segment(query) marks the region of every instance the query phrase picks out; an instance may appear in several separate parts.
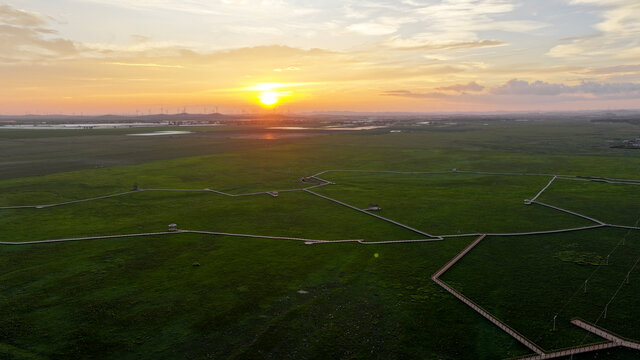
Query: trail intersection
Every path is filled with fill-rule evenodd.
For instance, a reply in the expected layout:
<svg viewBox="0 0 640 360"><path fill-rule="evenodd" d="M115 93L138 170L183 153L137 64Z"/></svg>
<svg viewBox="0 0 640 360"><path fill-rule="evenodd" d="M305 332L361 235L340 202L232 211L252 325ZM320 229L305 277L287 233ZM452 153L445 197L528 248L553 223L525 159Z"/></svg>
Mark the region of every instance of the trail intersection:
<svg viewBox="0 0 640 360"><path fill-rule="evenodd" d="M303 192L321 198L421 235L422 239L404 240L368 241L362 239L326 240L292 237L234 233L200 230L178 229L172 231L83 237L17 242L0 241L0 245L13 246L35 245L68 242L89 241L107 239L193 234L295 241L303 242L308 245L343 243L353 243L364 245L402 244L441 241L451 238L466 237L478 237L473 242L431 277L434 282L535 353L520 359L550 359L620 346L640 350L640 342L623 338L603 329L579 319L572 320L573 324L605 339L602 343L582 345L567 349L547 351L512 328L440 279L441 276L487 237L501 237L545 235L589 230L608 227L640 231L640 227L608 223L574 211L538 201L539 197L559 179L564 180L640 186L640 180L550 174L465 171L456 169L448 171L421 172L366 170L326 170L310 176L302 178L304 183L311 182L316 184L309 187L236 194L210 189L153 189L137 188L136 190L89 198L48 204L3 206L0 210L28 209L43 210L50 208L126 196L142 192L192 192L209 193L230 197L244 197L266 195L277 197L278 193ZM478 233L434 235L430 233L382 216L311 190L337 184L319 177L328 173L354 173L415 175L472 174L477 175L550 177L549 182L530 199L525 199L524 204L528 206L540 206L590 221L594 225L548 230L500 233Z"/></svg>

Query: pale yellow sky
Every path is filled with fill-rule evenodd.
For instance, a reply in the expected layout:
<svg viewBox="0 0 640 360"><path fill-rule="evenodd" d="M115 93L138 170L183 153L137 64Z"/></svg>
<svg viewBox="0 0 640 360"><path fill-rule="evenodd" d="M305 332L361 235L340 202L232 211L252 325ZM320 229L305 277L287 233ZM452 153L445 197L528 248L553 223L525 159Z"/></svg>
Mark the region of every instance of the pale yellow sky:
<svg viewBox="0 0 640 360"><path fill-rule="evenodd" d="M159 0L22 0L0 2L0 114L51 113L158 113L161 107L170 111L211 112L216 105L222 112L257 111L320 111L324 110L395 111L579 110L613 108L640 108L640 3L636 0L395 0L358 0L313 2L306 0L199 0L181 1ZM258 100L265 96L280 103L261 107Z"/></svg>

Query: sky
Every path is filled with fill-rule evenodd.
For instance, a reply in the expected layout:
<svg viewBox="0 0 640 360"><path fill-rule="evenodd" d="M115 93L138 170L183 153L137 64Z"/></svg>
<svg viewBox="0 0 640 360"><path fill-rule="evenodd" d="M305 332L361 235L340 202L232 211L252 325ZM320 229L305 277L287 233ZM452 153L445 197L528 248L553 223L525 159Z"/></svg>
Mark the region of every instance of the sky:
<svg viewBox="0 0 640 360"><path fill-rule="evenodd" d="M167 112L209 113L217 109L222 113L340 111L395 112L546 111L640 108L640 0L231 0L0 0L0 114L141 114Z"/></svg>

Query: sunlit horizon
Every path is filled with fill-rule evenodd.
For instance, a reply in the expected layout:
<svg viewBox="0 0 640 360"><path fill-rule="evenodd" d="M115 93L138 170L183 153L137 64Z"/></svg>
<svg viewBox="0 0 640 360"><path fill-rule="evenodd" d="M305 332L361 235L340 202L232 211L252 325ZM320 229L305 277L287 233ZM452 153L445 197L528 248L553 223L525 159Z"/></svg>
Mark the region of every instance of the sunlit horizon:
<svg viewBox="0 0 640 360"><path fill-rule="evenodd" d="M210 113L314 112L318 111L409 112L573 111L640 108L640 3L630 0L568 0L527 2L518 0L330 1L314 4L297 0L259 1L158 1L131 2L119 0L9 0L0 6L0 36L5 43L0 51L0 75L3 80L0 101L0 115L45 114L90 115L109 114Z"/></svg>

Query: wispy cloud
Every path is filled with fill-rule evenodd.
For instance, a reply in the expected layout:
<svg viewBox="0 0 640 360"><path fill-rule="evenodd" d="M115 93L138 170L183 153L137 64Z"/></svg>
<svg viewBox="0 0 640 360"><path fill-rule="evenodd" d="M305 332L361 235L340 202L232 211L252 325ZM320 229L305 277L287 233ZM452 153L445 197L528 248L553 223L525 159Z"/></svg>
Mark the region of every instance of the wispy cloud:
<svg viewBox="0 0 640 360"><path fill-rule="evenodd" d="M413 50L460 50L508 45L506 41L494 38L487 38L487 33L528 33L549 26L545 23L528 19L512 19L508 17L517 9L516 1L504 0L442 0L434 2L412 1L402 1L406 14L419 26L405 28L404 31L394 32L392 37L386 41L385 45L393 48Z"/></svg>
<svg viewBox="0 0 640 360"><path fill-rule="evenodd" d="M566 0L572 5L579 7L587 7L598 10L600 21L592 26L597 33L565 40L566 43L559 44L551 49L548 53L549 56L559 58L604 57L609 57L616 53L618 58L625 58L634 57L633 53L640 45L640 2L633 0Z"/></svg>
<svg viewBox="0 0 640 360"><path fill-rule="evenodd" d="M407 39L395 38L385 44L391 47L403 50L452 50L467 49L491 47L504 46L509 44L496 40L465 41L463 42L443 42L431 40L426 40L429 36L423 36L425 40L421 41L419 38Z"/></svg>
<svg viewBox="0 0 640 360"><path fill-rule="evenodd" d="M632 83L611 83L583 82L578 85L567 85L560 83L550 83L542 81L535 81L531 82L514 79L492 90L493 93L499 95L524 95L553 96L567 94L613 95L625 94L633 96L640 96L640 84Z"/></svg>
<svg viewBox="0 0 640 360"><path fill-rule="evenodd" d="M17 26L26 27L37 27L44 26L46 22L43 17L38 14L18 9L8 5L0 5L0 22Z"/></svg>
<svg viewBox="0 0 640 360"><path fill-rule="evenodd" d="M615 74L640 74L640 65L619 65L617 66L604 67L596 68L589 68L584 71L585 74L602 74L606 75Z"/></svg>
<svg viewBox="0 0 640 360"><path fill-rule="evenodd" d="M0 45L0 58L6 59L3 62L31 61L48 59L52 56L64 57L75 54L77 50L73 41L58 37L56 31L46 27L47 23L43 17L37 13L29 12L12 7L8 5L0 5Z"/></svg>
<svg viewBox="0 0 640 360"><path fill-rule="evenodd" d="M135 63L113 62L108 62L104 64L111 65L121 66L136 67L161 68L184 68L184 66L180 65L168 65L164 64L146 63Z"/></svg>
<svg viewBox="0 0 640 360"><path fill-rule="evenodd" d="M470 82L467 84L457 84L449 86L436 88L438 89L435 90L444 91L450 91L462 93L467 92L479 92L485 89L485 87L481 85L480 85L474 81L475 82Z"/></svg>
<svg viewBox="0 0 640 360"><path fill-rule="evenodd" d="M386 91L381 93L382 96L386 96L403 97L407 98L428 99L436 99L448 97L449 95L443 93L437 92L424 92L426 93L415 92L408 90L392 90L390 91Z"/></svg>
<svg viewBox="0 0 640 360"><path fill-rule="evenodd" d="M424 91L404 90L391 90L382 92L381 95L411 98L451 98L464 96L469 99L486 99L487 95L498 96L529 96L552 97L565 95L574 97L579 96L622 96L630 98L640 97L640 84L634 83L615 83L583 82L577 85L568 85L561 83L552 83L541 81L528 81L513 79L503 84L489 89L488 92L482 92L487 88L474 82L466 84L459 84L443 87L437 87L431 90Z"/></svg>
<svg viewBox="0 0 640 360"><path fill-rule="evenodd" d="M479 104L484 101L500 104L549 102L565 98L607 99L612 97L639 98L636 81L640 81L640 10L638 0L564 0L554 1L496 0L327 0L322 2L305 0L82 0L83 6L76 7L77 1L60 1L59 13L65 13L65 22L54 21L45 11L44 0L22 2L29 8L0 4L0 68L3 86L0 90L0 102L28 89L44 89L55 95L68 90L78 100L90 89L106 99L121 97L157 99L165 94L179 95L185 104L198 96L205 101L242 103L241 91L259 84L286 84L281 90L304 93L309 99L307 106L330 101L347 102L350 96L368 106L381 102L404 104ZM36 98L30 93L22 101ZM92 82L79 79L105 79ZM172 19L170 28L165 19Z"/></svg>
<svg viewBox="0 0 640 360"><path fill-rule="evenodd" d="M365 35L377 36L384 35L389 35L394 33L398 30L397 26L393 25L377 23L372 23L359 23L348 26L347 30L359 33Z"/></svg>
<svg viewBox="0 0 640 360"><path fill-rule="evenodd" d="M274 72L278 72L295 71L300 71L301 69L297 67L293 66L288 66L290 67L283 68L279 68L273 69Z"/></svg>
<svg viewBox="0 0 640 360"><path fill-rule="evenodd" d="M622 36L637 36L640 31L640 2L633 0L571 0L571 4L585 4L604 8L603 17L605 19L596 25L597 29L604 33L615 33Z"/></svg>

